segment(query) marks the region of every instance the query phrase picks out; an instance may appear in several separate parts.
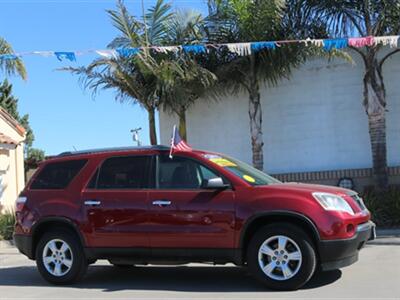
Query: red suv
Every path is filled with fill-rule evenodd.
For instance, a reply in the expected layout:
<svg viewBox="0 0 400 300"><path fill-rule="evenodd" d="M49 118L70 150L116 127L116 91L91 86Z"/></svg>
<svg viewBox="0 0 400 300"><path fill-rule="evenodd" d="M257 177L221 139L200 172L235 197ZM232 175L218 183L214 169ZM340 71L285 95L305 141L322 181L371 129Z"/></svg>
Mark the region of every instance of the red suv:
<svg viewBox="0 0 400 300"><path fill-rule="evenodd" d="M77 281L84 275L88 265L99 259L106 259L116 266L140 264L207 262L218 264L233 263L239 266L247 266L251 273L269 288L286 290L299 288L308 281L317 269L328 270L341 268L357 261L359 251L369 239L374 237L374 225L370 220L370 214L355 191L334 187L281 182L242 162L221 154L203 151L178 152L170 159L168 146L109 149L63 153L42 163L17 200L15 238L18 249L31 259L36 260L38 269L43 277L51 283L65 284Z"/></svg>

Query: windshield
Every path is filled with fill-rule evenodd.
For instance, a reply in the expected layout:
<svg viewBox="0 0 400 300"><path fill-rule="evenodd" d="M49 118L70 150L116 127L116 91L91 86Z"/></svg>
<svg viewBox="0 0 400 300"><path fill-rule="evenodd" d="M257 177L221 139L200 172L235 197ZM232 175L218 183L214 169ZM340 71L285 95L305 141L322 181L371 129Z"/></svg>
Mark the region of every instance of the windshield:
<svg viewBox="0 0 400 300"><path fill-rule="evenodd" d="M214 154L204 154L205 158L230 172L244 180L248 183L254 186L281 183L280 181L264 173L245 163L227 156L222 156Z"/></svg>

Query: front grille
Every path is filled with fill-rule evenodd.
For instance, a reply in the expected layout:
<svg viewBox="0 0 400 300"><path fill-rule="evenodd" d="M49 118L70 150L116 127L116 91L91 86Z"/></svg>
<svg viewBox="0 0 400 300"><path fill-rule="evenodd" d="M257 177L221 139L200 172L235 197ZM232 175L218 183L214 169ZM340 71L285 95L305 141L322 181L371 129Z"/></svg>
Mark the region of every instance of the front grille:
<svg viewBox="0 0 400 300"><path fill-rule="evenodd" d="M352 199L356 202L361 210L365 210L367 209L361 197L360 198L358 194L354 194L350 195Z"/></svg>

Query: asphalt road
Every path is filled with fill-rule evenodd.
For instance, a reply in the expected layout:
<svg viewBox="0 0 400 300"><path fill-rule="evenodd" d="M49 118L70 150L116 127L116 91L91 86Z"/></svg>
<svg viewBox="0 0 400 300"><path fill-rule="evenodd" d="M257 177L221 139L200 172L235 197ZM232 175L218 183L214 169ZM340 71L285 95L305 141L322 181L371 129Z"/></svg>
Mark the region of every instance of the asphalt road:
<svg viewBox="0 0 400 300"><path fill-rule="evenodd" d="M400 244L386 243L368 245L362 250L359 261L355 264L341 270L323 273L315 276L307 286L300 290L292 292L278 292L267 290L250 276L245 269L232 266L212 266L195 264L186 266L142 266L125 269L119 269L112 266L105 261L101 261L90 267L88 273L83 282L73 286L63 287L51 286L43 280L38 273L34 263L18 253L14 248L0 248L0 299L13 299L17 298L34 299L109 299L226 299L366 299L400 299Z"/></svg>

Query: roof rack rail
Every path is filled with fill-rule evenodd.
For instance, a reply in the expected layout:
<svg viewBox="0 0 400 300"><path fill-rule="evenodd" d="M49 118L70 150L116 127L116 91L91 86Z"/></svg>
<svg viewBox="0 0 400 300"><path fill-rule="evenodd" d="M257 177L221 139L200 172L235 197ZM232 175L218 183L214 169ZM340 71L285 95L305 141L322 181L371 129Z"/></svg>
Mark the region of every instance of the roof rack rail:
<svg viewBox="0 0 400 300"><path fill-rule="evenodd" d="M140 146L120 147L100 148L96 149L92 149L76 151L69 151L63 152L57 155L57 157L71 156L78 155L92 154L96 153L107 152L129 151L142 150L169 150L170 148L166 146L162 145L155 145L151 146Z"/></svg>

